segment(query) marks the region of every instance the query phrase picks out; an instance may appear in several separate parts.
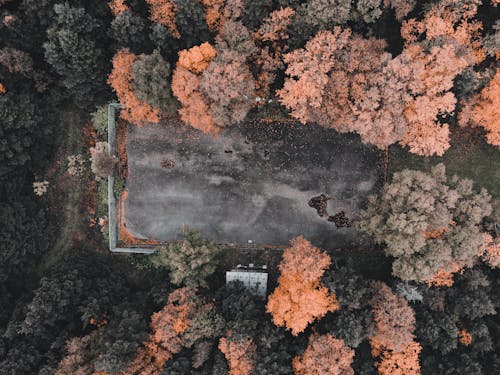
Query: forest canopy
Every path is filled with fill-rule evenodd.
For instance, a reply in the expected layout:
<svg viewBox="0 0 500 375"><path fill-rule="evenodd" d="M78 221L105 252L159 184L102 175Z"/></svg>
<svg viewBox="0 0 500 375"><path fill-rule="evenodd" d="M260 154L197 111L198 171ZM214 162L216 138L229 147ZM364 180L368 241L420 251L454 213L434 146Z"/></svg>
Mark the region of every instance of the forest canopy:
<svg viewBox="0 0 500 375"><path fill-rule="evenodd" d="M183 374L201 375L456 374L500 374L499 318L500 214L500 1L489 0L0 0L0 375L144 375ZM119 202L115 208L125 210L130 178L127 150L128 131L164 127L168 122L200 139L223 139L224 150L218 150L227 160L251 150L259 156L254 169L267 168L279 176L292 163L266 145L280 145L288 156L310 146L318 184L326 190L331 189L317 162L328 150L304 136L314 128L339 139L349 149L357 141L364 144L357 158L374 158L374 189L367 191L368 175L336 197L312 190L309 180L298 178L301 207L294 206L286 185L265 186L271 202L259 208L273 213L273 198L285 201L289 217L303 209L331 231L353 234L354 240L345 245L317 240L293 232L311 224L304 221L284 230L288 243L258 247L259 232L246 244L216 243L216 226L196 227L206 212L192 212L194 227L180 229L176 241L138 240L155 254L120 254L110 251L110 197ZM267 295L258 295L242 282L225 283L225 270L254 259L267 263ZM169 158L159 162L165 181L194 163L218 165L211 152L196 162L188 139L172 140L182 145L182 161ZM238 173L252 173L241 166L200 186L224 195L224 184L238 183ZM139 246L124 220L118 223L120 245ZM116 107L116 148L108 144L108 117ZM252 133L251 128L266 129L271 143ZM228 147L235 131L240 131L241 147ZM224 197L226 204L238 207L240 197ZM363 208L356 211L345 208L354 200ZM346 186L350 180L339 172L334 176ZM349 172L361 174L354 161ZM226 226L239 231L228 216ZM366 199L355 196L358 190L366 191ZM245 197L261 204L259 198L246 193ZM225 216L227 206L216 207Z"/></svg>

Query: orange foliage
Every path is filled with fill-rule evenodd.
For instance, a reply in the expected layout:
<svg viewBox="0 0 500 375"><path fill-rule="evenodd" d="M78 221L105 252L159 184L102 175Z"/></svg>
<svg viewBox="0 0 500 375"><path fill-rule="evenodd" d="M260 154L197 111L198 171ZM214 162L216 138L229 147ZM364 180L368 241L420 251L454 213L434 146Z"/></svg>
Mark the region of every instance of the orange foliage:
<svg viewBox="0 0 500 375"><path fill-rule="evenodd" d="M448 265L439 269L433 276L431 279L424 281L430 286L442 286L451 287L453 284L453 279L454 275L458 272L462 272L464 266L456 262L453 262Z"/></svg>
<svg viewBox="0 0 500 375"><path fill-rule="evenodd" d="M160 375L163 370L163 366L159 366L156 361L155 356L155 352L146 347L147 348L140 348L135 354L133 359L127 368L117 373L117 375Z"/></svg>
<svg viewBox="0 0 500 375"><path fill-rule="evenodd" d="M337 310L339 305L334 294L330 294L327 288L321 285L321 277L331 262L330 257L301 236L291 240L291 247L285 250L283 254L283 259L279 267L281 273L278 281L279 285L269 297L267 305L267 311L272 314L274 323L278 326L285 326L290 329L293 335L297 335L305 329L309 323L323 316L328 312Z"/></svg>
<svg viewBox="0 0 500 375"><path fill-rule="evenodd" d="M461 344L465 346L469 346L472 342L472 335L465 329L461 329L458 333L458 340Z"/></svg>
<svg viewBox="0 0 500 375"><path fill-rule="evenodd" d="M252 373L254 356L256 351L256 347L251 338L236 339L234 336L229 338L221 338L218 347L225 356L228 363L230 375L248 375Z"/></svg>
<svg viewBox="0 0 500 375"><path fill-rule="evenodd" d="M319 335L315 333L310 336L307 348L303 354L298 356L293 359L293 367L296 375L355 375L351 365L354 355L354 351L344 344L344 340L336 339L329 334L323 335Z"/></svg>
<svg viewBox="0 0 500 375"><path fill-rule="evenodd" d="M434 230L424 231L423 234L425 239L434 239L442 237L442 235L450 230L448 227L444 227L446 228L442 228Z"/></svg>
<svg viewBox="0 0 500 375"><path fill-rule="evenodd" d="M500 268L500 241L494 239L491 235L487 234L485 240L483 248L484 250L481 255L482 259L492 267L496 268Z"/></svg>
<svg viewBox="0 0 500 375"><path fill-rule="evenodd" d="M200 1L204 8L205 14L205 20L208 26L210 31L220 30L223 25L224 17L224 10L225 0L200 0Z"/></svg>
<svg viewBox="0 0 500 375"><path fill-rule="evenodd" d="M125 225L125 219L124 221L125 213L125 202L128 196L128 191L124 190L121 194L120 201L120 208L119 213L117 209L117 215L120 213L119 222L119 240L125 245L156 245L160 242L150 239L139 239L132 235L128 230Z"/></svg>
<svg viewBox="0 0 500 375"><path fill-rule="evenodd" d="M394 102L391 108L396 108L401 101L404 106L404 114L407 130L399 140L402 145L409 147L410 152L425 156L437 155L441 156L449 147L449 130L447 124L441 124L438 120L438 116L454 112L456 99L451 91L454 78L468 66L482 61L485 55L481 45L481 23L474 20L477 10L477 4L472 2L458 4L453 0L443 0L429 9L421 20L412 19L403 22L401 33L406 42L403 52L388 63L389 77L394 76L393 92L385 97L391 97L397 92L403 92L402 97ZM352 95L345 89L339 93L347 99ZM380 147L376 138L370 137L368 141ZM383 142L387 145L391 143L389 138ZM375 111L379 114L380 108L375 106ZM376 81L384 81L379 76ZM363 136L362 131L354 129Z"/></svg>
<svg viewBox="0 0 500 375"><path fill-rule="evenodd" d="M415 342L411 342L405 347L398 351L386 350L381 353L380 361L376 363L376 366L380 375L416 375L420 374L419 355L422 349L419 343Z"/></svg>
<svg viewBox="0 0 500 375"><path fill-rule="evenodd" d="M145 0L149 4L150 14L150 20L161 24L165 26L169 30L173 37L179 39L180 35L175 22L176 8L175 2L171 0Z"/></svg>
<svg viewBox="0 0 500 375"><path fill-rule="evenodd" d="M213 47L207 42L206 42L198 46L195 46L187 50L183 50L178 53L179 57L177 65L186 69L193 73L197 74L201 74L207 67L210 62L214 59L217 53L214 47Z"/></svg>
<svg viewBox="0 0 500 375"><path fill-rule="evenodd" d="M418 357L422 347L414 341L415 317L414 312L408 304L404 297L395 295L390 288L384 282L374 282L373 286L376 291L370 303L373 310L374 319L376 326L376 333L370 339L370 343L372 347L372 356L381 358L376 364L380 374L393 375L411 375L420 373L420 368Z"/></svg>
<svg viewBox="0 0 500 375"><path fill-rule="evenodd" d="M448 227L445 227L441 228L432 230L429 228L425 231L423 232L424 238L429 239L434 239L442 237L442 235L448 232L449 232L450 228ZM451 220L449 224L451 226L457 225L455 221Z"/></svg>
<svg viewBox="0 0 500 375"><path fill-rule="evenodd" d="M424 39L435 44L446 42L453 44L457 44L466 50L465 56L470 64L481 62L486 57L481 42L482 38L481 34L482 26L481 22L475 20L478 6L476 1L465 1L458 5L456 0L442 0L430 8L425 14L422 20L411 19L402 23L401 34L408 44Z"/></svg>
<svg viewBox="0 0 500 375"><path fill-rule="evenodd" d="M120 174L125 180L128 176L128 163L126 149L126 140L127 134L126 123L122 120L118 120L116 128L116 141L115 143L119 160L119 170Z"/></svg>
<svg viewBox="0 0 500 375"><path fill-rule="evenodd" d="M215 49L208 43L204 43L199 46L195 46L188 50L179 51L179 59L176 68L173 73L171 86L173 94L178 98L182 105L182 107L179 111L182 120L187 124L206 133L215 134L219 131L210 113L209 105L200 91L201 76L200 75L207 67L210 62L216 55Z"/></svg>
<svg viewBox="0 0 500 375"><path fill-rule="evenodd" d="M112 14L115 16L130 9L125 3L125 0L110 0L108 4Z"/></svg>
<svg viewBox="0 0 500 375"><path fill-rule="evenodd" d="M285 40L289 38L287 31L288 26L291 24L295 11L289 7L281 8L270 13L263 21L257 32L255 34L255 39L263 42L268 41L275 42L281 40Z"/></svg>
<svg viewBox="0 0 500 375"><path fill-rule="evenodd" d="M400 56L395 58L398 67L393 72L400 75L401 79L408 82L408 96L405 100L406 104L404 115L408 125L408 131L400 143L409 147L410 151L419 155L430 156L434 154L442 156L449 147L449 132L447 124L441 125L437 119L437 115L451 112L455 109L456 99L451 91L454 79L468 64L467 60L459 55L457 48L450 43L443 46L435 46L427 50L421 44L413 44L406 47Z"/></svg>
<svg viewBox="0 0 500 375"><path fill-rule="evenodd" d="M6 92L6 90L3 84L1 82L0 84L0 95L3 94L7 93Z"/></svg>
<svg viewBox="0 0 500 375"><path fill-rule="evenodd" d="M404 115L405 104L408 97L407 86L411 76L401 69L406 67L391 60L391 55L384 50L385 42L374 38L366 39L352 33L350 29L343 30L335 26L332 31L321 31L306 43L305 49L299 49L284 55L284 60L288 65L285 73L290 77L286 79L282 90L277 91L282 104L292 109L292 115L303 123L314 122L326 127L330 127L342 132L355 132L360 134L362 140L383 149L389 145L400 140L407 131L407 125Z"/></svg>
<svg viewBox="0 0 500 375"><path fill-rule="evenodd" d="M487 142L500 148L500 69L497 69L496 73L488 85L481 91L479 95L472 99L471 103L466 105L460 116L461 126L469 123L473 126L482 126L487 132Z"/></svg>
<svg viewBox="0 0 500 375"><path fill-rule="evenodd" d="M170 293L166 304L163 309L152 315L151 322L151 333L149 341L144 343L144 347L139 349L136 353L134 358L128 368L118 373L118 375L157 375L161 374L166 362L182 349L182 334L189 328L190 319L194 312L196 306L191 302L194 296L194 292L187 288L180 288Z"/></svg>
<svg viewBox="0 0 500 375"><path fill-rule="evenodd" d="M170 293L166 306L158 312L153 314L151 320L151 326L152 332L150 341L163 350L168 351L162 356L162 360L169 360L173 355L182 349L182 334L188 329L190 322L190 318L194 312L195 306L192 302L194 296L194 292L186 288L181 288Z"/></svg>
<svg viewBox="0 0 500 375"><path fill-rule="evenodd" d="M292 8L288 7L271 12L263 21L260 27L254 35L254 39L261 45L258 51L253 57L253 64L257 67L256 84L258 95L262 97L268 97L270 93L269 87L276 77L277 71L283 68L283 52L288 48L285 43L289 36L287 30L292 21L295 12Z"/></svg>
<svg viewBox="0 0 500 375"><path fill-rule="evenodd" d="M148 104L139 100L133 92L132 75L132 67L137 57L127 49L120 49L115 55L113 59L113 69L108 79L108 83L110 84L116 93L122 107L120 116L127 121L135 123L139 126L149 122L155 123L159 123L159 110L153 108Z"/></svg>

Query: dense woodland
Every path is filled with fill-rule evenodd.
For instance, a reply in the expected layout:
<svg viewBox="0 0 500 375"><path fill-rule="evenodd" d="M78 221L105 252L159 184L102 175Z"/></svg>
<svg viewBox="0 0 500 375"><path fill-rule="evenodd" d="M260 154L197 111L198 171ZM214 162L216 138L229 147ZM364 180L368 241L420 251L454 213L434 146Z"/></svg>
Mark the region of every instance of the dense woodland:
<svg viewBox="0 0 500 375"><path fill-rule="evenodd" d="M451 134L471 132L500 158L500 6L497 0L187 0L0 0L0 375L39 375L282 374L468 374L500 374L499 273L500 258L498 197L475 181L448 173L446 164L436 163L426 171L409 168L393 173L352 224L377 244L362 254L383 252L386 272L366 272L334 254L335 244L321 250L302 237L293 238L281 254L276 283L270 283L266 300L259 299L239 285L224 285L221 248L193 231L183 231L183 241L160 247L154 256L121 256L108 253L104 217L95 204L102 192L95 180L114 172L117 158L106 153L106 105L112 101L122 104L121 118L133 127L174 118L213 136L251 117L290 120L358 134L363 142L375 148L404 147L404 152L425 157L441 157L453 145ZM68 220L72 211L78 222Z"/></svg>

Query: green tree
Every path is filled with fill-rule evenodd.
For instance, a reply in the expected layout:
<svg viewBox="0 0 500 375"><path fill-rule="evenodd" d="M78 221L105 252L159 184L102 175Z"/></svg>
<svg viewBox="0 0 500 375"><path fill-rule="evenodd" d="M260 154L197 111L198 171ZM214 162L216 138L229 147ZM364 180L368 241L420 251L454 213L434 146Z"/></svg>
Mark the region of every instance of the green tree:
<svg viewBox="0 0 500 375"><path fill-rule="evenodd" d="M156 252L152 257L151 261L154 266L158 268L165 268L169 269L171 282L177 285L182 285L194 288L207 286L206 278L215 272L217 265L217 258L222 250L212 242L202 238L199 232L184 229L182 232L182 239L178 242L172 243L159 247Z"/></svg>
<svg viewBox="0 0 500 375"><path fill-rule="evenodd" d="M15 166L19 166L23 165L32 158L31 149L35 140L35 135L41 131L38 128L41 118L39 114L39 110L35 103L35 99L29 95L19 95L9 92L0 96L0 170Z"/></svg>
<svg viewBox="0 0 500 375"><path fill-rule="evenodd" d="M456 349L458 341L458 329L455 320L447 313L439 311L435 311L419 308L416 309L417 315L416 335L418 341L425 347L430 347L434 351L446 354Z"/></svg>
<svg viewBox="0 0 500 375"><path fill-rule="evenodd" d="M90 103L95 103L100 94L106 89L106 73L110 67L110 62L101 46L102 27L99 22L87 13L84 8L73 7L66 3L53 5L56 15L54 21L47 31L47 42L43 44L45 51L45 59L61 77L61 83L75 99L77 104L84 106Z"/></svg>
<svg viewBox="0 0 500 375"><path fill-rule="evenodd" d="M404 280L428 281L440 270L451 272L457 265L460 267L472 265L484 241L484 236L479 225L484 217L491 213L490 195L483 189L477 194L473 189L472 181L456 177L447 178L444 164L437 164L429 173L412 170L404 170L393 175L392 182L385 186L380 197L370 197L367 209L362 212L358 225L360 229L374 236L377 242L386 244L385 254L395 257L393 264L393 274Z"/></svg>
<svg viewBox="0 0 500 375"><path fill-rule="evenodd" d="M145 47L149 45L147 30L147 24L144 18L130 10L128 10L118 14L111 23L111 27L109 32L111 37L117 42L119 48L128 48L134 52L144 51Z"/></svg>
<svg viewBox="0 0 500 375"><path fill-rule="evenodd" d="M91 119L92 123L99 137L103 139L107 139L108 128L108 104L100 106L91 114Z"/></svg>
<svg viewBox="0 0 500 375"><path fill-rule="evenodd" d="M28 209L33 205L25 201L16 201L9 203L0 203L0 282L2 282L11 275L15 275L19 276L24 275L27 270L31 270L36 263L37 259L48 249L50 234L50 230L48 226L48 221L43 210L34 208Z"/></svg>
<svg viewBox="0 0 500 375"><path fill-rule="evenodd" d="M324 278L325 284L331 292L336 295L340 305L340 309L332 314L327 315L319 324L322 330L332 334L336 338L341 339L352 348L356 348L373 334L375 329L374 325L373 316L369 302L371 300L373 292L369 281L361 276L352 272L346 267L341 267L340 269L327 272Z"/></svg>
<svg viewBox="0 0 500 375"><path fill-rule="evenodd" d="M175 0L176 8L176 13L175 22L178 30L181 36L182 49L187 49L200 44L209 40L209 31L205 21L203 7L198 1L192 0Z"/></svg>
<svg viewBox="0 0 500 375"><path fill-rule="evenodd" d="M165 61L158 50L154 50L152 54L148 55L140 55L138 59L134 62L132 69L132 76L134 92L138 99L149 104L152 108L159 108L165 114L171 115L175 113L177 109L177 102L172 93L170 86L170 79L171 73L170 64Z"/></svg>

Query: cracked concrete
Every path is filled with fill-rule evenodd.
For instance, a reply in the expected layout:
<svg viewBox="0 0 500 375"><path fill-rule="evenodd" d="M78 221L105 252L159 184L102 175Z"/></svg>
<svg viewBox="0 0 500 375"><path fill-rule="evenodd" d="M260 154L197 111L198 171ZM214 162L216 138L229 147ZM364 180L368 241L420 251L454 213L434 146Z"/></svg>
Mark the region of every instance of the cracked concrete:
<svg viewBox="0 0 500 375"><path fill-rule="evenodd" d="M335 248L359 241L359 233L353 228L335 228L334 224L318 216L315 209L308 206L308 200L322 193L329 195L328 212L332 214L344 210L350 219L376 187L379 174L378 161L382 155L379 151L361 143L358 136L351 134L339 134L335 131L309 125L249 123L226 130L215 138L188 127L172 122L142 127L129 126L127 144L129 176L127 181L128 197L125 207L125 225L135 237L168 240L176 239L181 226L186 225L221 243L247 244L250 239L254 244L285 245L293 237L301 234L318 246ZM161 163L171 159L176 163L172 169L162 168Z"/></svg>

